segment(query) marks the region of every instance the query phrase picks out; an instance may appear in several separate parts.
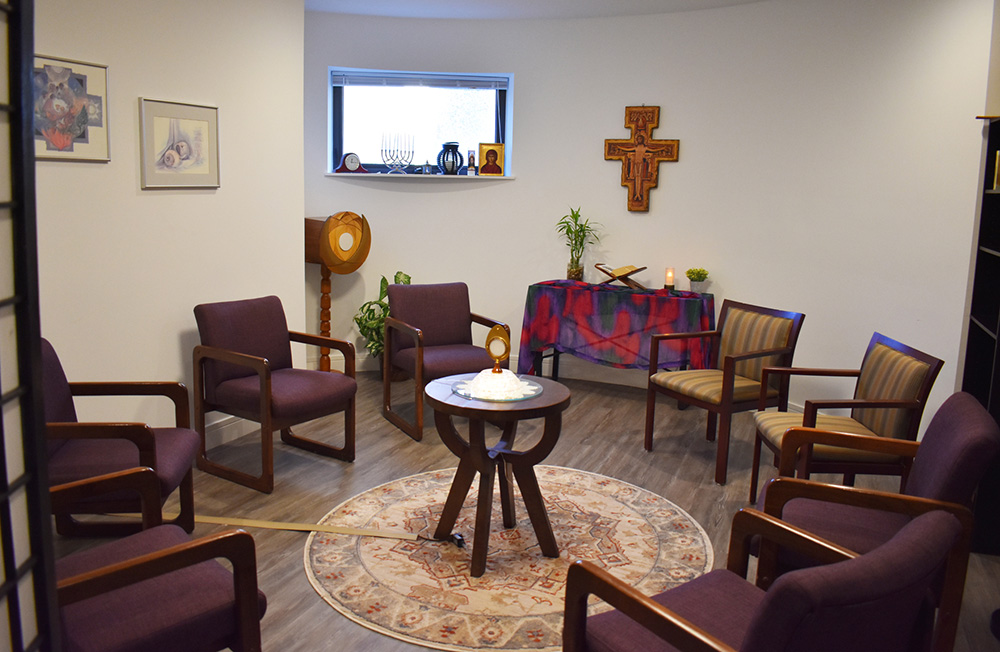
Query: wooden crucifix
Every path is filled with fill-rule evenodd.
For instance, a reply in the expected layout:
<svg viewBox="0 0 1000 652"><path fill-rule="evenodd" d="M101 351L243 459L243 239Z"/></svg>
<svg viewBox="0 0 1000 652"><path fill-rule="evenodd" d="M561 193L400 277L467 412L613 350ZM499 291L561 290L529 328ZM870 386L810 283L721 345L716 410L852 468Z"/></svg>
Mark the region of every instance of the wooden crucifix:
<svg viewBox="0 0 1000 652"><path fill-rule="evenodd" d="M605 160L618 160L622 161L621 185L628 188L627 207L629 211L644 212L649 210L649 190L657 186L659 163L663 161L676 162L678 158L679 140L654 140L651 133L658 125L660 106L628 106L625 110L625 127L631 129L631 137L627 139L605 139Z"/></svg>

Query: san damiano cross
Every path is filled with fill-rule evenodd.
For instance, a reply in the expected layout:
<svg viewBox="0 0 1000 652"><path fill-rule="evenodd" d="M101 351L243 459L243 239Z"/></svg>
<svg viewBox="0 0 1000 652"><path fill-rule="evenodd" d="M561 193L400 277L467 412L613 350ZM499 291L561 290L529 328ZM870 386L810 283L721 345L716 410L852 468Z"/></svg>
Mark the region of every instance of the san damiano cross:
<svg viewBox="0 0 1000 652"><path fill-rule="evenodd" d="M625 127L631 129L631 137L627 139L605 139L605 160L618 160L622 161L621 185L628 188L627 207L629 211L644 212L649 210L649 190L657 186L659 163L663 161L676 162L678 158L679 140L654 140L650 134L658 125L660 106L628 106L625 110Z"/></svg>

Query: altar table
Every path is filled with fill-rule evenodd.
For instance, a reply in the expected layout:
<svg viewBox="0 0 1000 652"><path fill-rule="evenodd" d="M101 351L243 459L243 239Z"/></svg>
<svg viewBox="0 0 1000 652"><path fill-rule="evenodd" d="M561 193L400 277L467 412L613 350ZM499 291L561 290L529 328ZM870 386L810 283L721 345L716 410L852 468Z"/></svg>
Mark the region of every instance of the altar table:
<svg viewBox="0 0 1000 652"><path fill-rule="evenodd" d="M568 280L551 280L530 285L527 292L518 359L518 374L534 373L540 375L541 352L551 348L557 353L568 353L587 361L619 368L649 368L650 339L653 333L693 332L713 330L715 326L714 296L710 294L661 290L637 290L603 284L597 285ZM699 338L661 341L658 368L675 367L706 368L709 362L710 348Z"/></svg>

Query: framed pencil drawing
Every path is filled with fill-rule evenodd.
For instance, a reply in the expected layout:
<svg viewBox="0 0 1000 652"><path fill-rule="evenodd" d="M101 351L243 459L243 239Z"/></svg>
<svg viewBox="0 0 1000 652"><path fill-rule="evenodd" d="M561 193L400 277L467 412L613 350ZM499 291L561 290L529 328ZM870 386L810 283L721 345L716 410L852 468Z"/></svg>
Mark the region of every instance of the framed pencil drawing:
<svg viewBox="0 0 1000 652"><path fill-rule="evenodd" d="M215 107L140 98L140 145L142 189L165 188L216 188L220 185L219 168L218 109Z"/></svg>
<svg viewBox="0 0 1000 652"><path fill-rule="evenodd" d="M106 162L110 160L108 117L108 83L107 66L41 55L35 55L32 75L33 95L33 129L35 144L36 159Z"/></svg>

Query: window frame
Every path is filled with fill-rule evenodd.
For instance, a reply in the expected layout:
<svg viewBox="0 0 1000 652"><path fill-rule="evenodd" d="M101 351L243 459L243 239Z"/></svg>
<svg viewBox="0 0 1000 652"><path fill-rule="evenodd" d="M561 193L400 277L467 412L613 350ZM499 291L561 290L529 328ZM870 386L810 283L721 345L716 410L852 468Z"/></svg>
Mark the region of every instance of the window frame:
<svg viewBox="0 0 1000 652"><path fill-rule="evenodd" d="M514 76L510 73L453 73L352 68L332 66L328 69L329 136L328 141L328 173L332 173L339 167L344 151L344 86L349 85L376 85L478 88L493 88L496 92L496 105L494 142L505 144L505 170L509 170L511 157L513 88ZM390 169L384 163L362 161L366 169L372 172L386 172ZM413 164L405 168L408 172L420 166Z"/></svg>

